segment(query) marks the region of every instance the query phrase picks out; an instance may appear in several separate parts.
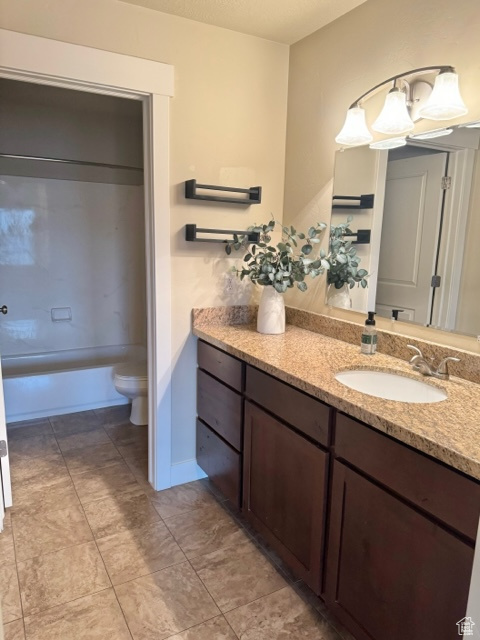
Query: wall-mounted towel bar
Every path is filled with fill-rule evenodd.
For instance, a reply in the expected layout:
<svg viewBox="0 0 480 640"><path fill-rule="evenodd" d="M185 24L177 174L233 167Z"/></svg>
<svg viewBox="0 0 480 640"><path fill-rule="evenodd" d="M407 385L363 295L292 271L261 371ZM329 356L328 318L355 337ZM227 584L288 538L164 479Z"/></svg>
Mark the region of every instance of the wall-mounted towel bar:
<svg viewBox="0 0 480 640"><path fill-rule="evenodd" d="M240 188L201 184L197 184L195 179L185 181L185 198L189 199L193 199L228 203L244 205L259 204L261 201L262 186L258 186L249 188ZM248 198L236 198L216 195L200 194L196 191L199 190L209 190L236 193L246 194Z"/></svg>
<svg viewBox="0 0 480 640"><path fill-rule="evenodd" d="M227 239L215 238L208 238L197 237L197 234L228 235L232 237L227 240L235 239L232 236L247 236L248 243L255 243L259 241L260 237L260 233L255 231L237 230L212 229L204 228L198 228L196 224L187 224L185 227L185 237L186 241L207 242L214 243L225 243Z"/></svg>
<svg viewBox="0 0 480 640"><path fill-rule="evenodd" d="M358 230L357 232L344 234L344 237L354 237L357 239L353 241L352 240L352 244L370 244L371 236L371 230Z"/></svg>
<svg viewBox="0 0 480 640"><path fill-rule="evenodd" d="M364 194L357 196L350 196L334 195L333 200L332 209L369 209L373 208L374 204L374 194ZM347 201L347 203L335 203L335 201Z"/></svg>

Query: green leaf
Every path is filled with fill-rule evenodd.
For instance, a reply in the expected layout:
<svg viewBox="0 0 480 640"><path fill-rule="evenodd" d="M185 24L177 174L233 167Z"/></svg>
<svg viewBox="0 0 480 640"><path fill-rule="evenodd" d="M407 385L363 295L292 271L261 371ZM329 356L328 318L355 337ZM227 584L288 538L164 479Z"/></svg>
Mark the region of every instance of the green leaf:
<svg viewBox="0 0 480 640"><path fill-rule="evenodd" d="M304 282L298 282L297 285L298 289L303 292L307 290L307 284Z"/></svg>
<svg viewBox="0 0 480 640"><path fill-rule="evenodd" d="M251 260L252 256L250 253L247 253L244 257L244 261L247 262L250 260Z"/></svg>
<svg viewBox="0 0 480 640"><path fill-rule="evenodd" d="M226 248L225 246L225 251L227 255L230 255L232 251L232 246L229 244L227 244Z"/></svg>
<svg viewBox="0 0 480 640"><path fill-rule="evenodd" d="M312 246L308 244L305 244L302 248L301 250L305 255L309 255L310 254L312 250Z"/></svg>
<svg viewBox="0 0 480 640"><path fill-rule="evenodd" d="M362 287L362 288L366 288L368 285L367 281L364 278L363 281L362 279L360 283Z"/></svg>

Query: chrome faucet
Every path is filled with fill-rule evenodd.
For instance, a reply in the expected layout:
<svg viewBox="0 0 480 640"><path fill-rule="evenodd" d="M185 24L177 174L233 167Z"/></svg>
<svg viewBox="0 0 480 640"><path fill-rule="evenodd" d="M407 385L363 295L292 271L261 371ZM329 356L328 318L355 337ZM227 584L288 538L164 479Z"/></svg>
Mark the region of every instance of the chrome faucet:
<svg viewBox="0 0 480 640"><path fill-rule="evenodd" d="M434 367L433 360L429 362L425 359L421 351L418 347L410 344L406 346L417 353L410 360L413 370L417 371L423 375L430 376L444 380L449 380L448 361L456 362L460 362L460 359L455 357L447 357L443 358L437 368Z"/></svg>

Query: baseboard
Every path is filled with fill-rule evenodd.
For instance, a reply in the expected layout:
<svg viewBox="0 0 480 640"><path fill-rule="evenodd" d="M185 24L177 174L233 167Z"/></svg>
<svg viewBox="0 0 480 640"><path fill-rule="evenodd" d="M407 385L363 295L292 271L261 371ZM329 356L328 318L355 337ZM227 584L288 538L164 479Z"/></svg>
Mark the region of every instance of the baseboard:
<svg viewBox="0 0 480 640"><path fill-rule="evenodd" d="M171 485L174 486L190 482L207 477L203 470L198 465L195 459L189 460L171 465Z"/></svg>

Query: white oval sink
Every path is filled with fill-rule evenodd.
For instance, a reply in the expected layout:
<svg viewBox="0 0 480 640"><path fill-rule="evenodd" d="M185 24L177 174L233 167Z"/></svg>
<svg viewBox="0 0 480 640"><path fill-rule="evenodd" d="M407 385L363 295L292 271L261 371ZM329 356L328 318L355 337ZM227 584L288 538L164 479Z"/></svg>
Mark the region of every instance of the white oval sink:
<svg viewBox="0 0 480 640"><path fill-rule="evenodd" d="M368 395L395 401L414 403L433 403L442 401L447 398L447 393L442 389L419 380L413 379L399 374L368 370L348 370L337 373L335 377L338 381L350 388Z"/></svg>

